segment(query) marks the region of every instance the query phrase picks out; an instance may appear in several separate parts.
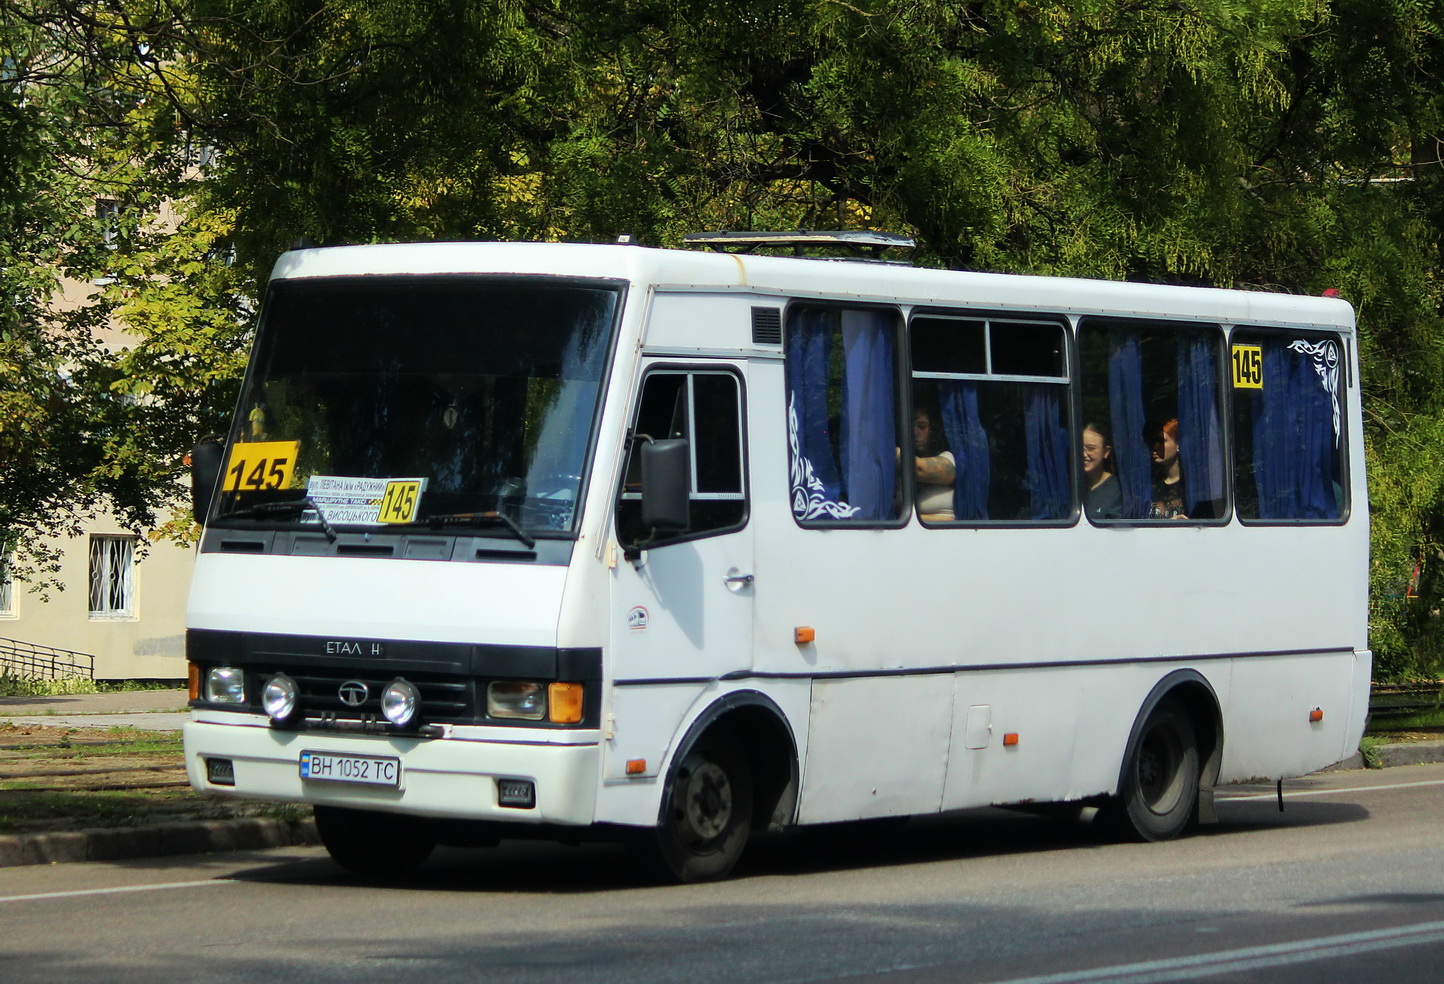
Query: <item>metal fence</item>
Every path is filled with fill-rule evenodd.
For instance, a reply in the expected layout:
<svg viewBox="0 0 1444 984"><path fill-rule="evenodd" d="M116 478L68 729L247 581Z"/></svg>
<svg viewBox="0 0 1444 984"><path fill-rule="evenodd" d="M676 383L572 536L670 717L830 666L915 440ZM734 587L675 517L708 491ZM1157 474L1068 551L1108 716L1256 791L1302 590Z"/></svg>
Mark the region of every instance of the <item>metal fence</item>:
<svg viewBox="0 0 1444 984"><path fill-rule="evenodd" d="M1377 723L1397 718L1437 711L1444 709L1444 684L1436 682L1405 685L1377 685L1372 688L1369 710L1371 720Z"/></svg>
<svg viewBox="0 0 1444 984"><path fill-rule="evenodd" d="M94 656L87 654L44 646L17 640L0 639L0 674L35 679L41 679L94 678Z"/></svg>

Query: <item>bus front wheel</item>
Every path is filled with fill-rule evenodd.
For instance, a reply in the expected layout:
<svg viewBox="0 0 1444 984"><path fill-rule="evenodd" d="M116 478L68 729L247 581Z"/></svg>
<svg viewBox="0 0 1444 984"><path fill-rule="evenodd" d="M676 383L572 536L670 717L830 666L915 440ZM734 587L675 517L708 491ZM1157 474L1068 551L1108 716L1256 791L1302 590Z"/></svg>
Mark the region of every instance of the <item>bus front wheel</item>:
<svg viewBox="0 0 1444 984"><path fill-rule="evenodd" d="M1116 830L1129 839L1148 841L1169 840L1181 834L1191 818L1197 798L1200 769L1198 745L1193 724L1185 708L1175 700L1165 699L1153 709L1139 733L1128 757L1117 798L1108 807L1106 815Z"/></svg>
<svg viewBox="0 0 1444 984"><path fill-rule="evenodd" d="M667 798L658 827L638 832L630 846L652 875L668 880L683 882L709 881L726 877L741 856L750 832L753 803L751 776L745 757L732 741L716 739L698 744L674 767L668 785Z"/></svg>
<svg viewBox="0 0 1444 984"><path fill-rule="evenodd" d="M333 860L354 874L375 878L395 877L409 872L427 859L437 845L434 836L423 820L403 815L318 805L314 808L315 824L321 840Z"/></svg>

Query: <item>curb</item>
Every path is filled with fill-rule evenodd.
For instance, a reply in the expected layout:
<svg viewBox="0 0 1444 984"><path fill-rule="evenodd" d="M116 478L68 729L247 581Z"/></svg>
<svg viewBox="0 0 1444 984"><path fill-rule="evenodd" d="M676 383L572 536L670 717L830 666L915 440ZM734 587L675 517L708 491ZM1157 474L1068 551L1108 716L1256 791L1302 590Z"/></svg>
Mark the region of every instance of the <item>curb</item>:
<svg viewBox="0 0 1444 984"><path fill-rule="evenodd" d="M101 828L33 834L0 835L0 867L91 861L111 861L161 856L251 850L319 843L312 820L289 821L260 818L241 818L229 820L177 822L118 828Z"/></svg>

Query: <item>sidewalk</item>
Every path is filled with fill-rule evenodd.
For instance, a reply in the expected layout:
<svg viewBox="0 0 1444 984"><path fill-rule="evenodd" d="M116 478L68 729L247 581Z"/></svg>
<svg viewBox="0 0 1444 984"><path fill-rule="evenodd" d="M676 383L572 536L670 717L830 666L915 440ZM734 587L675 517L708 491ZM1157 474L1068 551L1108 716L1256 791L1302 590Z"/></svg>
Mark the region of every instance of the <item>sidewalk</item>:
<svg viewBox="0 0 1444 984"><path fill-rule="evenodd" d="M41 724L54 727L105 728L120 726L162 731L180 730L187 717L187 691L178 689L77 695L8 697L0 697L0 724Z"/></svg>
<svg viewBox="0 0 1444 984"><path fill-rule="evenodd" d="M132 826L0 835L0 867L65 862L118 860L169 855L264 849L289 845L319 843L312 821L250 817L231 819L149 823ZM189 716L185 689L36 697L0 697L0 726L37 724L48 727L109 729L120 726L152 731L179 731Z"/></svg>
<svg viewBox="0 0 1444 984"><path fill-rule="evenodd" d="M150 823L137 826L5 835L0 835L0 867L27 864L113 860L169 855L257 849L319 843L311 820L286 820L251 817L225 820ZM185 690L170 690L48 697L0 697L0 724L38 724L55 727L89 728L133 727L146 730L180 730L188 716ZM1422 741L1376 746L1374 752L1381 767L1444 762L1444 741ZM1358 753L1330 769L1363 769L1364 761Z"/></svg>

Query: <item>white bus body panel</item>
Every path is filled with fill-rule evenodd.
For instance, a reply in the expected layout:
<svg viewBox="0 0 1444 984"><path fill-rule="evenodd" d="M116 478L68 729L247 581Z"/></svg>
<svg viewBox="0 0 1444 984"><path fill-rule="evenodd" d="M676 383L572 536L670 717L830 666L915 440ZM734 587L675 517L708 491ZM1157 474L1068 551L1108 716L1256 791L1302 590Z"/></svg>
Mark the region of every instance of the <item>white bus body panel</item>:
<svg viewBox="0 0 1444 984"><path fill-rule="evenodd" d="M281 557L204 553L198 559L187 609L188 628L322 636L405 639L430 641L554 646L567 569L561 567L324 557Z"/></svg>

